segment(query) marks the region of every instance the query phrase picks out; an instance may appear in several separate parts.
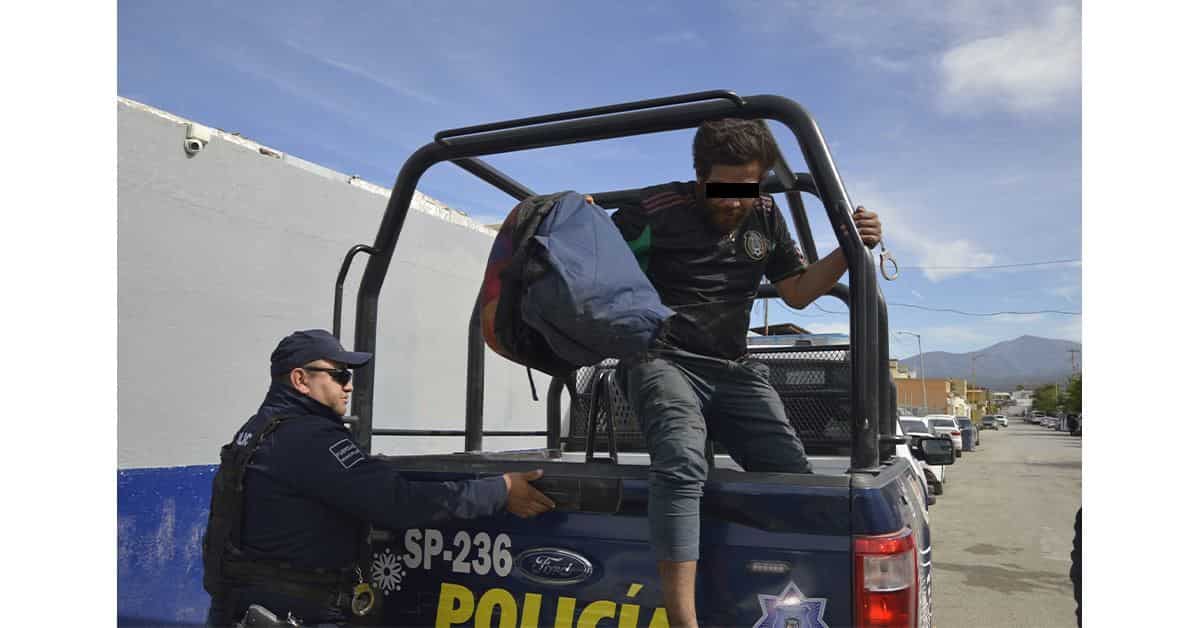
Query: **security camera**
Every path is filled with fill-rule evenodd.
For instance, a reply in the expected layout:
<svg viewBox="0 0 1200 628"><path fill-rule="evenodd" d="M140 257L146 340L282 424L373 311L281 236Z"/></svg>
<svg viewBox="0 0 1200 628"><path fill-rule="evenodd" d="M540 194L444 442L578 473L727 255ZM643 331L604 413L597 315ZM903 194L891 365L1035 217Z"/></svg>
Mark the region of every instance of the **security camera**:
<svg viewBox="0 0 1200 628"><path fill-rule="evenodd" d="M211 129L194 123L188 123L186 130L184 145L185 150L189 155L193 155L201 151L211 139Z"/></svg>

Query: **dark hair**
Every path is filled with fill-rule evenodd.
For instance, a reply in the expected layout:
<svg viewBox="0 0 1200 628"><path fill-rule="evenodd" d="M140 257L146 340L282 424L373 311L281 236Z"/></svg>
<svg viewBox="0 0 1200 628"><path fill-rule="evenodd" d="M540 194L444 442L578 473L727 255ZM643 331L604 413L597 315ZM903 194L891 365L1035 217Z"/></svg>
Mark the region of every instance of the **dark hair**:
<svg viewBox="0 0 1200 628"><path fill-rule="evenodd" d="M726 118L702 123L697 129L693 143L693 166L700 178L708 177L714 165L742 165L757 161L766 169L773 167L778 158L779 151L765 123L761 120L749 120L734 118Z"/></svg>

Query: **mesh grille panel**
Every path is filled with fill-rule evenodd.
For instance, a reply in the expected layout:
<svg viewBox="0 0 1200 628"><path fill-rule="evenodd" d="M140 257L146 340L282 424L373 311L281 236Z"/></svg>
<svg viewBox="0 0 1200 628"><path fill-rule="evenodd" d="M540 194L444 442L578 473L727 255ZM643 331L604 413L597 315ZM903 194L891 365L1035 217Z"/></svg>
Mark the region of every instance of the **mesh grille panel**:
<svg viewBox="0 0 1200 628"><path fill-rule="evenodd" d="M805 445L846 445L850 441L849 353L847 349L822 348L817 350L762 351L750 353L750 358L767 366L769 370L769 381L781 397L787 417ZM639 422L614 378L605 399L601 400L596 432L596 449L603 452L607 447L607 423L612 419L619 451L645 451ZM571 405L569 431L565 447L569 450L584 450L586 445L588 411L600 375L614 372L616 360L608 360L595 367L580 368L576 373L576 389L578 393Z"/></svg>

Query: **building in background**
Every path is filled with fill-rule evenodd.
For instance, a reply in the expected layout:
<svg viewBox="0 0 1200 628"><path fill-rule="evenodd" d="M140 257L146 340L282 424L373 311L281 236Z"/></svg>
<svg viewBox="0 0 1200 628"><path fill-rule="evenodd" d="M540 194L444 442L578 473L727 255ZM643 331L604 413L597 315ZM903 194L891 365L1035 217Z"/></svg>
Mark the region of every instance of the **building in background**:
<svg viewBox="0 0 1200 628"><path fill-rule="evenodd" d="M976 418L972 413L971 407L965 399L959 396L955 395L950 398L948 404L948 408L946 414L950 414L956 416L965 416L972 419Z"/></svg>
<svg viewBox="0 0 1200 628"><path fill-rule="evenodd" d="M965 415L975 419L981 418L982 416L991 412L991 406L989 402L989 390L981 387L974 387L967 390L966 401L971 409L970 413Z"/></svg>
<svg viewBox="0 0 1200 628"><path fill-rule="evenodd" d="M203 623L209 599L202 586L201 541L207 520L211 485L221 446L259 405L270 382L269 355L280 339L295 329L331 328L333 288L339 267L350 246L374 240L391 190L217 129L199 153L184 151L188 120L122 97L116 102L117 148L117 569L117 625L190 625ZM382 294L376 353L375 427L436 430L462 430L467 360L466 333L495 232L418 191L413 197ZM532 400L526 369L487 351L484 412L486 430L544 430L546 407ZM460 452L463 437L382 437L372 441L372 453ZM356 290L365 263L359 261L348 274L342 337L347 347L353 346ZM484 441L484 447L529 448L545 445L545 438L510 437ZM185 373L204 374L200 391ZM534 373L538 389L547 389L550 380Z"/></svg>
<svg viewBox="0 0 1200 628"><path fill-rule="evenodd" d="M889 365L891 372L892 380L907 379L916 379L918 376L915 372L908 370L908 368L900 363L898 359L889 359Z"/></svg>
<svg viewBox="0 0 1200 628"><path fill-rule="evenodd" d="M925 414L925 400L928 399L928 414L948 414L951 406L951 380L940 379L902 378L894 380L897 388L897 406L908 411L912 414L919 416Z"/></svg>

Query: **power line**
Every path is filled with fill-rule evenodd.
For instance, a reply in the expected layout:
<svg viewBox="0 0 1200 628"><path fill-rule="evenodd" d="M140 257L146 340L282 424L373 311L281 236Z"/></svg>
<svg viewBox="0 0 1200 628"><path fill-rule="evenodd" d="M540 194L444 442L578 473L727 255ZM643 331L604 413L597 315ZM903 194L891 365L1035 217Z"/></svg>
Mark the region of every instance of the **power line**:
<svg viewBox="0 0 1200 628"><path fill-rule="evenodd" d="M1068 263L1081 262L1081 259L1065 259L1061 260L1054 260L1034 262L994 265L972 266L905 266L904 268L919 270L977 270L1000 269L1038 266Z"/></svg>
<svg viewBox="0 0 1200 628"><path fill-rule="evenodd" d="M935 308L905 303L887 302L887 306L906 307L928 311L952 313L969 316L982 317L989 317L1011 315L1026 315L1055 314L1081 316L1081 312L1074 312L1055 310L1017 311L982 312L968 312L951 308ZM831 311L824 308L815 302L811 304L823 312L831 314L846 315L849 311ZM801 312L802 310L786 306L796 312Z"/></svg>
<svg viewBox="0 0 1200 628"><path fill-rule="evenodd" d="M986 317L994 316L1015 315L1061 314L1062 315L1081 316L1081 312L1075 312L1056 310L1012 311L989 312L981 313L967 312L950 308L933 308L911 304L889 302L888 306L906 307L928 311L953 313L967 316Z"/></svg>

